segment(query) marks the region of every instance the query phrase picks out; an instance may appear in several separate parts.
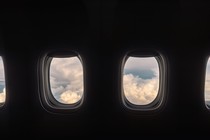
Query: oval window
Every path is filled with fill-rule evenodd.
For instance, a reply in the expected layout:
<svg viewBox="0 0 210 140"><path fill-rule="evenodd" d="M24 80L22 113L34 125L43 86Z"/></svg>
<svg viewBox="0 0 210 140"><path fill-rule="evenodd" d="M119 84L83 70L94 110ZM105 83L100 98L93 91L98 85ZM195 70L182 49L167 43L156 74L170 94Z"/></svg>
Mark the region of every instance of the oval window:
<svg viewBox="0 0 210 140"><path fill-rule="evenodd" d="M156 98L158 94L159 88L159 66L157 61L155 57L128 57L125 63L123 71L123 91L126 100L130 103L134 105L147 105L153 102Z"/></svg>
<svg viewBox="0 0 210 140"><path fill-rule="evenodd" d="M77 57L71 57L59 58L53 57L50 66L50 73L49 71L50 77L50 86L51 92L54 98L59 102L63 104L74 104L78 102L82 99L83 95L83 87L84 89L83 82L83 68L80 59Z"/></svg>

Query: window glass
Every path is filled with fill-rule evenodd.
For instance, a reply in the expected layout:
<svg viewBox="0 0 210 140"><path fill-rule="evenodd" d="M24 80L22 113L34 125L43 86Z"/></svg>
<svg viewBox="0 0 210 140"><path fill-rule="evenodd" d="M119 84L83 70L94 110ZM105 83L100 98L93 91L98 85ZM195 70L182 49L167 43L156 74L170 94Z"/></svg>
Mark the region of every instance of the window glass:
<svg viewBox="0 0 210 140"><path fill-rule="evenodd" d="M63 104L72 104L76 103L80 101L83 95L83 87L84 89L83 82L83 68L80 59L77 57L71 57L59 58L53 57L50 67L50 86L51 92L54 98L59 102Z"/></svg>
<svg viewBox="0 0 210 140"><path fill-rule="evenodd" d="M5 76L4 69L3 60L1 56L0 59L0 105L3 105L5 103L6 97L6 93L5 80Z"/></svg>
<svg viewBox="0 0 210 140"><path fill-rule="evenodd" d="M206 70L205 86L205 102L208 109L210 109L210 61L208 58Z"/></svg>
<svg viewBox="0 0 210 140"><path fill-rule="evenodd" d="M126 99L126 100L135 105L147 105L154 101L156 98L158 94L159 88L159 68L157 60L153 57L128 57L127 61L125 63L123 71L123 92Z"/></svg>

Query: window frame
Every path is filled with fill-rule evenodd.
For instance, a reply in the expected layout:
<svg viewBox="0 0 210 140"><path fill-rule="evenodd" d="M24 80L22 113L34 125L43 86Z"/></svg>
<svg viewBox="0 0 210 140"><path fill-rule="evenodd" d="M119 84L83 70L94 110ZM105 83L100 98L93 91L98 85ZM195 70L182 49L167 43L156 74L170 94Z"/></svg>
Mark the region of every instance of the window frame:
<svg viewBox="0 0 210 140"><path fill-rule="evenodd" d="M85 73L83 60L79 53L75 51L63 50L52 50L54 51L49 51L43 54L40 58L38 64L38 74L39 80L38 78L39 92L39 98L42 106L45 110L49 112L60 113L69 113L78 110L82 105L84 101L85 97L86 90L85 85ZM53 95L50 84L50 69L51 63L53 58L66 58L70 57L77 57L81 63L83 72L83 94L81 98L78 102L71 104L66 104L58 101Z"/></svg>
<svg viewBox="0 0 210 140"><path fill-rule="evenodd" d="M166 57L163 54L156 50L144 49L140 50L136 50L128 51L124 56L121 62L121 84L120 83L121 90L120 94L121 98L121 101L124 107L129 110L140 112L151 112L158 111L162 109L163 109L164 105L166 102L167 95L168 89L168 65ZM151 103L144 105L137 105L130 102L125 95L124 91L123 82L124 68L128 58L130 57L140 57L138 58L154 57L157 61L158 66L159 70L159 85L158 92L156 97Z"/></svg>

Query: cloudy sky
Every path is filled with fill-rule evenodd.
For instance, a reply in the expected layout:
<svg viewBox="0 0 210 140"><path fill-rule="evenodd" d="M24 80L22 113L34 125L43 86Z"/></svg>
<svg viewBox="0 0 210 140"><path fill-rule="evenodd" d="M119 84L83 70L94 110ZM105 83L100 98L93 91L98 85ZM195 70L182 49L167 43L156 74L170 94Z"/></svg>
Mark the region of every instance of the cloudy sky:
<svg viewBox="0 0 210 140"><path fill-rule="evenodd" d="M130 102L137 105L145 105L151 103L156 97L158 92L159 86L159 69L157 61L154 57L129 57L126 62L124 67L123 86L125 96L128 100Z"/></svg>
<svg viewBox="0 0 210 140"><path fill-rule="evenodd" d="M81 99L83 94L83 70L81 62L78 58L79 57L71 57L69 58L53 58L51 63L50 72L50 85L52 93L56 100L62 103L66 104L70 104L75 103Z"/></svg>
<svg viewBox="0 0 210 140"><path fill-rule="evenodd" d="M4 103L6 98L5 85L5 80L4 69L3 64L2 57L0 57L0 103Z"/></svg>
<svg viewBox="0 0 210 140"><path fill-rule="evenodd" d="M125 62L123 81L124 92L126 97L131 103L139 105L143 105L148 104L153 101L156 97L158 92L159 84L159 70L157 62L155 58L153 57L141 58L131 57ZM76 57L72 57L70 58L53 58L50 69L50 84L53 95L55 99L62 103L67 104L71 104L76 102L80 100L83 94L83 69L80 60Z"/></svg>
<svg viewBox="0 0 210 140"><path fill-rule="evenodd" d="M205 87L205 101L210 101L210 61L209 59L207 65L206 74Z"/></svg>
<svg viewBox="0 0 210 140"><path fill-rule="evenodd" d="M157 62L154 57L146 58L139 58L131 57L125 62L123 81L123 85L126 98L133 104L142 105L148 104L153 101L156 97L158 92L159 82L159 70ZM50 72L50 78L51 88L53 95L59 102L67 104L71 104L76 102L80 100L83 94L83 71L81 63L77 57L73 57L69 58L54 58L51 63Z"/></svg>

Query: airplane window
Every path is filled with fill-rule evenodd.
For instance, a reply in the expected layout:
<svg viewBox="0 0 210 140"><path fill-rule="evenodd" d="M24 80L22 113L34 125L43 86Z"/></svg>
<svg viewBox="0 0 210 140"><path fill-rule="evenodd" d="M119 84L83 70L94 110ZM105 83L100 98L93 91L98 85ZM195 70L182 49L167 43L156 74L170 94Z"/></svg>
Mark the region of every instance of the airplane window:
<svg viewBox="0 0 210 140"><path fill-rule="evenodd" d="M143 50L139 50L128 52L122 60L121 71L121 100L123 104L127 109L144 113L144 112L153 113L157 112L162 109L166 102L169 81L168 80L168 68L167 57L160 52L155 50L147 50L141 49Z"/></svg>
<svg viewBox="0 0 210 140"><path fill-rule="evenodd" d="M3 60L1 56L0 58L0 105L3 105L5 103L6 97L5 80L5 78L4 69Z"/></svg>
<svg viewBox="0 0 210 140"><path fill-rule="evenodd" d="M83 87L84 89L83 82L83 68L80 59L76 56L72 57L68 57L60 58L53 57L50 65L50 69L49 73L50 77L50 86L51 92L54 98L59 102L63 104L74 104L78 102L82 99L83 95Z"/></svg>
<svg viewBox="0 0 210 140"><path fill-rule="evenodd" d="M157 60L153 57L128 57L128 58L124 66L123 77L123 91L126 100L130 103L136 105L147 105L153 102L156 98L158 94L159 88L159 66Z"/></svg>
<svg viewBox="0 0 210 140"><path fill-rule="evenodd" d="M210 109L210 60L208 59L207 63L206 72L205 87L205 103L208 109Z"/></svg>

